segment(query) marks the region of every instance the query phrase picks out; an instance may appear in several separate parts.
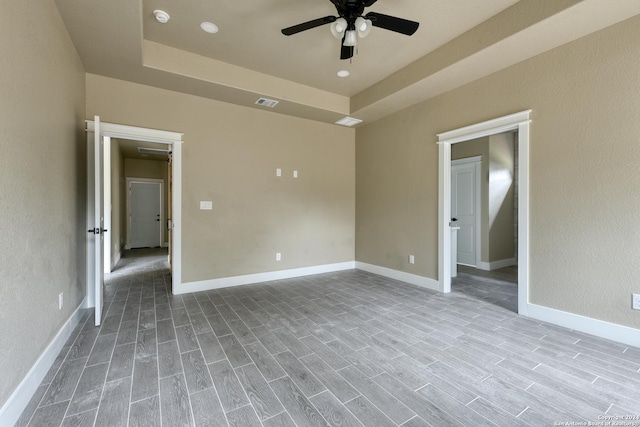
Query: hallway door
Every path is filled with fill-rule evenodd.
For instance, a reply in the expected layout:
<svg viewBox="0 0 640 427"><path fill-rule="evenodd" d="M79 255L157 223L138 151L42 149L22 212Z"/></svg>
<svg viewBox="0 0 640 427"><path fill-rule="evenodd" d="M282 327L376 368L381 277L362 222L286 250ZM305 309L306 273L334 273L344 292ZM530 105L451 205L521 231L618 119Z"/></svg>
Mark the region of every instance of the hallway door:
<svg viewBox="0 0 640 427"><path fill-rule="evenodd" d="M163 208L162 201L162 184L159 182L131 182L129 187L130 213L130 247L135 248L158 247L162 246L162 227L161 229Z"/></svg>
<svg viewBox="0 0 640 427"><path fill-rule="evenodd" d="M451 194L451 209L452 221L458 229L457 234L457 263L476 267L479 257L479 243L478 239L480 211L480 198L479 183L480 161L470 161L466 159L452 161Z"/></svg>

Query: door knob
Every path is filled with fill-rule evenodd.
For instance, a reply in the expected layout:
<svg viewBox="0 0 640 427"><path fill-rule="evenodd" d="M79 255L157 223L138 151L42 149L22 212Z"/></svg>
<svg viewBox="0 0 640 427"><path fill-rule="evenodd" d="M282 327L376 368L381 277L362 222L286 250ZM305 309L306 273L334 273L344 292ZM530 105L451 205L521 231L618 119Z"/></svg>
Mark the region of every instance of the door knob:
<svg viewBox="0 0 640 427"><path fill-rule="evenodd" d="M108 231L107 229L103 229L96 227L96 228L87 230L89 231L87 232L90 233L98 235L102 234Z"/></svg>

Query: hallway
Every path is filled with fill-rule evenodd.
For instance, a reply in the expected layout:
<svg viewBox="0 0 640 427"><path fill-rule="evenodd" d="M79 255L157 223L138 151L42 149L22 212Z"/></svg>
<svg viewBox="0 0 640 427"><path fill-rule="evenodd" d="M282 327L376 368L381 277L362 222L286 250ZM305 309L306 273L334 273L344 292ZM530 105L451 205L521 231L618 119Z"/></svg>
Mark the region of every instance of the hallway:
<svg viewBox="0 0 640 427"><path fill-rule="evenodd" d="M458 265L458 276L452 279L452 292L473 296L487 302L506 309L515 313L518 313L518 271L517 266L507 267L491 271L487 271L462 265Z"/></svg>

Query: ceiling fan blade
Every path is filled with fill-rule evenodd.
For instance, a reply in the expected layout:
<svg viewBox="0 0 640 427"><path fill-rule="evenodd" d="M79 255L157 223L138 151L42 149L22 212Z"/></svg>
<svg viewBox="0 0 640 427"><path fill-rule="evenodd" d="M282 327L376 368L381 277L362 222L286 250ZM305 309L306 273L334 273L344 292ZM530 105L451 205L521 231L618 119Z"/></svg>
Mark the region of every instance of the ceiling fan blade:
<svg viewBox="0 0 640 427"><path fill-rule="evenodd" d="M346 35L344 35L341 44L341 50L340 59L343 60L349 59L353 57L354 55L354 47L352 46L344 46L344 43Z"/></svg>
<svg viewBox="0 0 640 427"><path fill-rule="evenodd" d="M364 4L365 7L369 7L373 5L378 0L365 0L363 4Z"/></svg>
<svg viewBox="0 0 640 427"><path fill-rule="evenodd" d="M334 16L325 16L327 17L320 18L289 27L282 30L282 34L288 36L304 31L320 26L334 22L337 18Z"/></svg>
<svg viewBox="0 0 640 427"><path fill-rule="evenodd" d="M369 12L364 18L371 20L373 26L400 33L407 35L413 35L417 30L419 26L418 22L408 20L391 16L373 12Z"/></svg>

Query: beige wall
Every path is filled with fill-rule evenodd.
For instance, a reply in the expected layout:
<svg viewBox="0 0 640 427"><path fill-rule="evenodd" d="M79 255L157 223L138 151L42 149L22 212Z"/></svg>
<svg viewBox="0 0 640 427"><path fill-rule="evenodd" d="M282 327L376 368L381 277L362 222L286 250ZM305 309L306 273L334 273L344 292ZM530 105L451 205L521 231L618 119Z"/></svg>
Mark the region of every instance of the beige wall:
<svg viewBox="0 0 640 427"><path fill-rule="evenodd" d="M180 132L184 133L183 156L182 212L183 243L182 250L183 282L202 280L349 261L354 259L355 183L355 157L354 130L223 103L203 98L87 74L87 117L100 114L102 121ZM213 201L213 211L199 211L199 201ZM275 252L282 252L282 262L275 262ZM299 179L292 179L292 170L299 170ZM284 176L276 178L276 168L281 168Z"/></svg>
<svg viewBox="0 0 640 427"><path fill-rule="evenodd" d="M640 70L640 17L636 17L373 123L357 130L357 238L356 259L437 279L437 228L438 154L435 134L523 110L532 109L530 161L530 299L533 303L636 328L640 328L640 316L630 308L630 293L640 291L640 227L637 220L640 203L634 192L640 185L640 120L640 97L638 91ZM416 264L411 266L405 261L409 250L416 254Z"/></svg>
<svg viewBox="0 0 640 427"><path fill-rule="evenodd" d="M0 17L0 142L0 234L2 241L0 248L0 350L2 377L0 384L0 407L4 404L50 342L85 297L86 185L86 138L83 131L85 77L84 70L56 8L51 1L3 1ZM64 308L58 311L58 295L64 291Z"/></svg>
<svg viewBox="0 0 640 427"><path fill-rule="evenodd" d="M163 210L164 220L161 228L162 234L162 244L168 243L168 236L166 224L166 220L168 216L168 165L167 161L148 160L140 159L127 158L123 160L125 166L124 173L126 178L135 178L158 179L163 180ZM124 240L128 243L128 234ZM125 224L125 235L126 233L126 222ZM126 192L125 199L126 201Z"/></svg>
<svg viewBox="0 0 640 427"><path fill-rule="evenodd" d="M489 201L488 205L489 245L489 263L514 258L514 189L515 185L514 138L512 132L489 136Z"/></svg>

